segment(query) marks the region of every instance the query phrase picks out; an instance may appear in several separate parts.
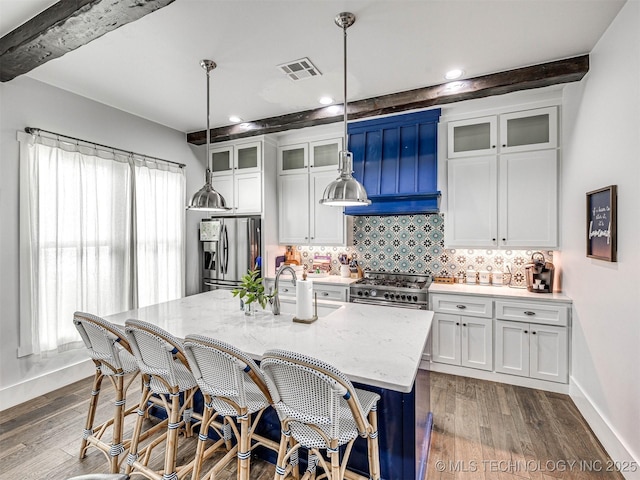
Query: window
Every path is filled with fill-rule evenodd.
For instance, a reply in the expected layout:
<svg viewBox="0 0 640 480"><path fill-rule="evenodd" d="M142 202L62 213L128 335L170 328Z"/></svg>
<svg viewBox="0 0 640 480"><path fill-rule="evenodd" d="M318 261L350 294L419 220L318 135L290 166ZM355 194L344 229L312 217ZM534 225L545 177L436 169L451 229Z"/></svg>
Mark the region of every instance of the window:
<svg viewBox="0 0 640 480"><path fill-rule="evenodd" d="M45 138L21 134L21 322L20 355L67 349L80 339L71 321L74 310L82 310L102 316L181 297L184 290L184 175L181 168L168 164Z"/></svg>

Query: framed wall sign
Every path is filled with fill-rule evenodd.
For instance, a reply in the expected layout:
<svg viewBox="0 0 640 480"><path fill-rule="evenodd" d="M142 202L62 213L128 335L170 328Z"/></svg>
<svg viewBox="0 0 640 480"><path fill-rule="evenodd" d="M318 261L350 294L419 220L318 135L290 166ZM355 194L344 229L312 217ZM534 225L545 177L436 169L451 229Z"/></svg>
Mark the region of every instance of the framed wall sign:
<svg viewBox="0 0 640 480"><path fill-rule="evenodd" d="M611 262L616 262L617 239L616 232L617 227L616 223L617 211L617 185L612 185L586 193L586 199L587 235L586 239L587 245L587 257L603 260Z"/></svg>

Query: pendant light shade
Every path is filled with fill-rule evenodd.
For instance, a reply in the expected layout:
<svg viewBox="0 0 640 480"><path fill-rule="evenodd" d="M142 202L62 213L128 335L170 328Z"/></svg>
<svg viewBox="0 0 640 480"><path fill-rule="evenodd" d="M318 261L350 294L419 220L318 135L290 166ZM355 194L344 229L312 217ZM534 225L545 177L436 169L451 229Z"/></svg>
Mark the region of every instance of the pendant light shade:
<svg viewBox="0 0 640 480"><path fill-rule="evenodd" d="M214 189L211 183L211 170L207 167L206 172L205 185L192 196L186 210L217 212L222 212L230 210L226 205L225 200L221 194ZM206 139L206 144L207 166L210 160L210 71L216 68L215 62L208 60L202 60L200 64L202 68L206 71L207 81L207 116Z"/></svg>
<svg viewBox="0 0 640 480"><path fill-rule="evenodd" d="M339 152L339 177L327 186L319 203L325 205L341 207L348 206L365 206L371 204L363 185L358 182L352 175L353 171L352 166L352 155L347 148L348 141L347 126L347 28L355 22L355 15L349 12L342 12L336 16L335 21L336 25L343 29L343 52L344 50L343 65L344 109L344 150Z"/></svg>

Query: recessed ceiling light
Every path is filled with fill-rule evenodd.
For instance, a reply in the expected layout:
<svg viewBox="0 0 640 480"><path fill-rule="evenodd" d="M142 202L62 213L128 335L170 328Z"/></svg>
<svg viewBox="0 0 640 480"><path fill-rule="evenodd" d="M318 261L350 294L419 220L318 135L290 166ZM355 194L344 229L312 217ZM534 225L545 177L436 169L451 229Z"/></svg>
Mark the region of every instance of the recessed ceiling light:
<svg viewBox="0 0 640 480"><path fill-rule="evenodd" d="M463 70L459 69L455 69L448 71L445 75L445 79L450 80L458 79L459 78L464 74Z"/></svg>
<svg viewBox="0 0 640 480"><path fill-rule="evenodd" d="M243 122L243 119L237 116L233 115L229 117L228 120L233 123L238 123Z"/></svg>
<svg viewBox="0 0 640 480"><path fill-rule="evenodd" d="M319 103L323 105L329 105L333 103L334 103L334 99L332 97L326 96L324 96L319 99Z"/></svg>

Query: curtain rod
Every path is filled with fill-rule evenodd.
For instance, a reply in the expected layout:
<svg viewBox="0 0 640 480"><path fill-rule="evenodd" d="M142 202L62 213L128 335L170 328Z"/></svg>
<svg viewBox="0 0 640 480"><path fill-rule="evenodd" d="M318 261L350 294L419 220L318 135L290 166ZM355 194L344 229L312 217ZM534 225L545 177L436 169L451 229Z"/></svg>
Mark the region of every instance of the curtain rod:
<svg viewBox="0 0 640 480"><path fill-rule="evenodd" d="M109 150L138 156L143 158L162 162L176 165L183 169L186 165L184 164L159 158L130 151L93 142L46 130L32 127L26 127L24 132L34 135L38 135L43 132L70 140L85 143L97 147L101 147Z"/></svg>

